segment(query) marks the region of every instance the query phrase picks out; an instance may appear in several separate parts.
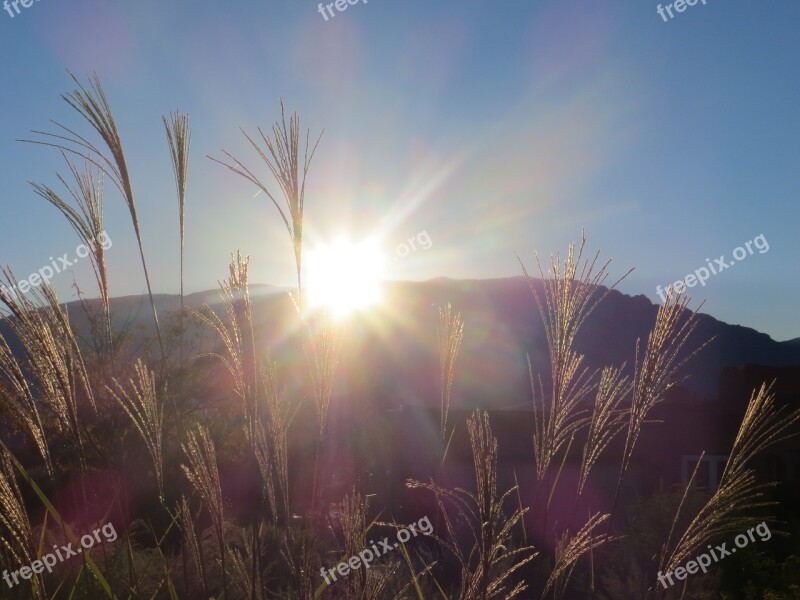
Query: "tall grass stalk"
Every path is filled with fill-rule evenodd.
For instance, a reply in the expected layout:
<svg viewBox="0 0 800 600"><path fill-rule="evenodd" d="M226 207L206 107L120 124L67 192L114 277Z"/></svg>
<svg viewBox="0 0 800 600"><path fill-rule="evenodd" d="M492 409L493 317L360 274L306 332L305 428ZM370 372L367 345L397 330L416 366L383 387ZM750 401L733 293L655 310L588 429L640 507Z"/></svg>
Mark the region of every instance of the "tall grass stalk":
<svg viewBox="0 0 800 600"><path fill-rule="evenodd" d="M33 392L23 370L4 337L0 335L0 399L4 408L10 413L11 423L18 425L27 433L37 449L44 462L48 475L54 476L53 464L42 415L39 409L39 403L34 399Z"/></svg>
<svg viewBox="0 0 800 600"><path fill-rule="evenodd" d="M294 526L289 526L283 530L283 543L281 549L281 555L288 569L289 579L286 592L278 595L283 600L310 599L315 597L313 575L317 573L320 560L314 540L306 529Z"/></svg>
<svg viewBox="0 0 800 600"><path fill-rule="evenodd" d="M208 582L207 578L204 558L201 545L195 529L193 516L186 497L182 496L178 508L179 522L183 535L183 546L187 551L199 575L205 597L210 597Z"/></svg>
<svg viewBox="0 0 800 600"><path fill-rule="evenodd" d="M258 464L267 493L274 522L282 519L283 523L289 523L291 507L289 497L289 428L299 408L299 403L290 401L285 390L278 385L277 363L268 360L261 373L263 390L266 396L266 424L259 423L259 442L257 449Z"/></svg>
<svg viewBox="0 0 800 600"><path fill-rule="evenodd" d="M178 200L180 243L180 313L179 317L180 337L180 365L182 370L184 366L184 259L185 239L185 211L189 156L191 136L188 116L177 111L170 114L169 118L162 117L172 162Z"/></svg>
<svg viewBox="0 0 800 600"><path fill-rule="evenodd" d="M342 324L326 309L321 309L307 319L303 328L304 336L304 346L309 367L309 373L315 405L318 424L319 440L324 439L330 402L333 392L335 377L344 338Z"/></svg>
<svg viewBox="0 0 800 600"><path fill-rule="evenodd" d="M330 401L333 393L336 372L343 343L343 335L342 324L332 315L330 310L323 308L304 318L301 312L301 334L303 338L303 346L314 400L318 434L315 440L313 477L312 482L311 513L313 519L317 517L319 485L319 472L320 454L324 447ZM307 524L312 524L310 519Z"/></svg>
<svg viewBox="0 0 800 600"><path fill-rule="evenodd" d="M679 293L674 293L669 287L665 303L658 308L653 329L649 335L643 358L639 361L639 343L636 349L636 365L633 383L629 420L618 479L614 497L609 527L612 523L623 480L628 468L645 419L652 408L664 399L666 392L679 381L678 375L682 367L710 343L711 339L689 351L688 344L698 325L697 316L699 312L687 310L689 298Z"/></svg>
<svg viewBox="0 0 800 600"><path fill-rule="evenodd" d="M772 484L758 483L755 472L750 466L757 455L769 447L797 434L788 430L800 420L800 408L789 411L776 407L773 385L762 384L758 389L753 391L717 489L691 521L673 546L672 541L679 516L693 481L688 484L662 551L659 568L663 572L672 571L687 560L701 546L728 533L741 532L758 520L750 512L774 504L763 500L763 491Z"/></svg>
<svg viewBox="0 0 800 600"><path fill-rule="evenodd" d="M104 231L103 218L104 190L103 181L103 171L96 167L90 161L85 161L85 169L82 173L68 157L62 150L62 154L75 183L69 183L65 177L58 175L59 180L75 203L77 209L50 187L42 184L32 183L35 192L55 207L67 220L78 236L81 242L88 250L88 254L100 295L102 309L106 352L112 367L114 362L112 333L109 296L108 274L105 257L105 249L99 240Z"/></svg>
<svg viewBox="0 0 800 600"><path fill-rule="evenodd" d="M252 600L265 600L266 598L260 571L251 569L251 565L258 563L258 548L254 546L252 540L245 538L241 548L232 549L230 559L231 569L233 577L233 581L239 589L239 598L249 598Z"/></svg>
<svg viewBox="0 0 800 600"><path fill-rule="evenodd" d="M251 182L269 198L278 211L289 235L293 247L298 288L298 301L303 307L302 282L302 263L304 208L306 177L322 136L321 132L312 148L310 144L310 130L307 129L302 163L300 159L300 119L296 112L292 114L287 124L284 104L281 99L281 119L272 126L271 134L264 132L259 126L257 130L260 142L242 129L242 133L277 182L282 194L282 202L277 198L255 173L227 151L222 150L227 160L211 159Z"/></svg>
<svg viewBox="0 0 800 600"><path fill-rule="evenodd" d="M595 401L592 415L589 421L588 431L582 454L578 481L577 496L582 494L590 472L599 457L613 439L624 430L627 422L627 411L619 407L622 401L627 398L631 390L631 383L628 377L623 375L624 365L619 368L607 367L603 369L595 397Z"/></svg>
<svg viewBox="0 0 800 600"><path fill-rule="evenodd" d="M83 356L70 324L66 310L60 306L54 287L46 284L39 288L31 289L29 295L13 296L10 292L0 289L0 303L4 304L10 318L7 322L11 330L22 344L24 362L20 370L28 374L38 392L40 402L60 418L59 425L63 423L78 450L82 468L87 468L80 418L81 405L86 402L96 411L94 396ZM4 267L2 271L9 288L17 287L18 283L12 272Z"/></svg>
<svg viewBox="0 0 800 600"><path fill-rule="evenodd" d="M455 365L463 338L464 322L459 312L455 314L450 303L445 307L439 309L438 331L439 350L441 398L441 422L440 431L442 444L446 438L447 422L455 370Z"/></svg>
<svg viewBox="0 0 800 600"><path fill-rule="evenodd" d="M256 439L256 430L259 419L258 390L259 371L255 354L252 312L249 290L248 272L249 268L249 256L244 258L238 250L236 254L231 256L228 279L219 283L221 297L226 319L222 319L206 304L203 311L195 311L198 318L213 329L223 344L224 354L215 353L211 354L220 359L233 378L234 391L242 402L246 421L246 433L250 442L254 443Z"/></svg>
<svg viewBox="0 0 800 600"><path fill-rule="evenodd" d="M130 393L116 378L112 380L112 387L106 385L106 389L114 400L119 404L131 420L139 433L151 457L161 500L164 501L163 462L163 449L164 404L156 389L155 375L145 367L141 360L137 360L135 367L136 379L129 379L128 386Z"/></svg>
<svg viewBox="0 0 800 600"><path fill-rule="evenodd" d="M507 517L503 508L507 499L517 491L514 487L501 494L497 490L497 441L492 433L487 412L476 411L467 422L475 474L475 493L460 489L450 490L437 484L409 480L406 485L412 489L425 489L434 495L446 534L432 533L432 537L459 562L460 568L458 591L454 597L461 600L504 598L509 599L518 597L528 588L524 581L511 582L512 577L537 555L532 546L514 548L512 544L512 531L524 517L528 508L518 508ZM473 542L466 550L459 544L460 526L465 526Z"/></svg>
<svg viewBox="0 0 800 600"><path fill-rule="evenodd" d="M23 498L17 483L15 470L9 454L4 447L0 452L0 524L3 528L0 532L0 542L16 563L22 565L29 565L37 555L36 548L36 541ZM32 578L33 596L38 600L44 600L48 597L45 591L43 578L39 575Z"/></svg>
<svg viewBox="0 0 800 600"><path fill-rule="evenodd" d="M591 259L582 259L587 237L583 234L580 246L571 243L563 265L559 254L551 258L549 268L544 271L537 254L537 263L542 281L543 293L538 291L534 281L520 259L521 266L542 318L551 362L552 393L550 403L547 407L541 382L537 388L529 358L528 362L534 408L534 431L533 438L537 478L542 481L558 451L582 425L579 408L582 401L593 390L592 375L583 365L584 357L573 350L576 336L587 318L611 290L630 273L632 269L603 292L601 287L607 278L609 261L598 267L599 252Z"/></svg>
<svg viewBox="0 0 800 600"><path fill-rule="evenodd" d="M584 555L610 540L607 534L594 535L594 532L610 515L597 513L590 517L586 523L575 535L570 537L568 532L562 533L557 540L555 552L555 564L541 594L541 598L545 598L552 588L554 600L563 598L568 583L577 561Z"/></svg>
<svg viewBox="0 0 800 600"><path fill-rule="evenodd" d="M210 516L219 548L222 571L223 589L227 595L226 545L224 535L224 513L221 488L216 455L215 445L208 431L202 426L198 426L195 431L190 431L187 435L187 441L182 447L188 463L181 466L188 480L200 495Z"/></svg>
<svg viewBox="0 0 800 600"><path fill-rule="evenodd" d="M33 133L43 136L43 140L22 140L42 145L55 147L64 153L79 156L105 173L122 195L130 214L137 242L160 349L162 360L166 359L163 341L146 261L133 188L120 134L99 77L95 74L90 75L88 87L84 86L73 73L69 73L77 87L71 92L62 95L63 100L80 115L100 137L108 153L102 151L97 145L86 137L57 122L52 122L60 133L52 133L34 130Z"/></svg>

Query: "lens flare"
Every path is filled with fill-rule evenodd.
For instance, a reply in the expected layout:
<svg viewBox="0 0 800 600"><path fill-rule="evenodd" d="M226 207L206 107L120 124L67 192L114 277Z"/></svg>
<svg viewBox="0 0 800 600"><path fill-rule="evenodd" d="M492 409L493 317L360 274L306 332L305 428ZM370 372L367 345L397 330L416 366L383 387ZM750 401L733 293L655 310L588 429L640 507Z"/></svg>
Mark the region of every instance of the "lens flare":
<svg viewBox="0 0 800 600"><path fill-rule="evenodd" d="M313 308L327 307L336 317L342 317L364 308L374 305L381 301L381 281L383 277L385 260L377 244L372 241L357 243L341 238L328 245L310 251L305 261L307 269L306 278L309 305Z"/></svg>

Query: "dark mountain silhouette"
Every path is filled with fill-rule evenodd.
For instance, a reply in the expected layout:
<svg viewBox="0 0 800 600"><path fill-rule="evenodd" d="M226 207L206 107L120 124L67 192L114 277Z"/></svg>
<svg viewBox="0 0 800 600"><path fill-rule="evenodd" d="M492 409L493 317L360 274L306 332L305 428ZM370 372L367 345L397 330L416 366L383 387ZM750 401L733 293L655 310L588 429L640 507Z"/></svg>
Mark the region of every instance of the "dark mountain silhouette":
<svg viewBox="0 0 800 600"><path fill-rule="evenodd" d="M438 307L450 302L465 318L465 336L457 367L453 408L529 409L530 395L526 355L530 355L534 373L541 374L546 389L549 378L549 360L541 319L527 283L522 277L487 280L455 280L440 278L423 282L387 282L385 304L348 322L347 347L341 363L347 367L336 393L373 396L388 408L404 405L439 406L437 338L436 331ZM728 324L702 313L692 348L713 337L713 341L686 367L684 386L699 400L717 398L722 369L754 365L781 367L800 364L800 338L781 343L751 328ZM633 364L637 338L644 347L658 308L643 295L631 296L612 290L583 326L576 342L578 351L585 355L587 366L593 369L608 365ZM290 298L284 289L268 286L251 287L255 325L260 346L280 350L290 336L296 319ZM130 296L112 299L112 309L117 327L127 323L142 340L154 334L146 296ZM160 294L154 298L163 322L179 308L179 296ZM219 296L214 290L187 295L186 304L198 309L205 303L219 309ZM71 317L79 331L86 327L86 319L78 302L68 304ZM6 333L8 327L0 322L0 332ZM207 335L206 343L213 343L213 336Z"/></svg>

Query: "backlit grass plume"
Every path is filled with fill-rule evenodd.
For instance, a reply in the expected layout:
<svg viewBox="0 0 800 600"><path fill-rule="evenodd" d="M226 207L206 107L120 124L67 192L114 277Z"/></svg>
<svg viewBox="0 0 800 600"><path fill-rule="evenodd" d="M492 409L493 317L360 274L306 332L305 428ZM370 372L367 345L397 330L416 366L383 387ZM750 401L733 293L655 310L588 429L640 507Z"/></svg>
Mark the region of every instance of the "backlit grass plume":
<svg viewBox="0 0 800 600"><path fill-rule="evenodd" d="M199 576L205 596L209 598L209 589L204 557L201 544L194 525L194 519L188 502L185 496L182 496L177 513L179 518L178 523L182 532L184 557L186 552L191 559L191 563L195 568ZM188 561L184 558L184 566L185 572L188 572Z"/></svg>
<svg viewBox="0 0 800 600"><path fill-rule="evenodd" d="M188 116L177 111L170 114L169 120L166 116L162 117L171 157L176 185L178 201L180 244L180 313L179 317L180 337L180 364L183 368L184 306L184 259L185 237L185 210L188 170L190 141L191 137Z"/></svg>
<svg viewBox="0 0 800 600"><path fill-rule="evenodd" d="M238 250L236 255L232 255L229 267L229 278L219 283L222 302L225 312L226 320L221 319L207 304L204 311L194 313L216 332L224 347L224 354L214 353L213 355L220 359L232 377L234 391L242 402L246 423L246 432L252 444L256 438L256 429L259 418L258 414L259 406L257 402L259 371L255 354L252 313L248 279L249 257L243 257Z"/></svg>
<svg viewBox="0 0 800 600"><path fill-rule="evenodd" d="M380 569L361 569L352 573L346 578L336 584L336 591L346 598L356 600L370 600L397 599L405 596L400 594L392 595L388 589L388 585L399 569L400 563L392 559L388 564L381 565ZM367 499L354 489L346 496L338 506L339 523L344 543L341 553L344 557L355 556L364 548L368 547L367 534L373 523L367 523L367 512L368 506ZM410 581L406 587L410 587Z"/></svg>
<svg viewBox="0 0 800 600"><path fill-rule="evenodd" d="M164 407L163 398L157 393L155 376L140 360L136 362L135 368L136 378L128 381L127 389L116 378L112 380L112 387L106 386L107 391L122 408L131 420L139 433L151 457L160 495L163 501L164 496L163 477L163 464L162 441L164 421Z"/></svg>
<svg viewBox="0 0 800 600"><path fill-rule="evenodd" d="M34 140L33 143L54 147L67 154L77 155L100 169L121 193L129 211L137 241L160 349L163 359L165 354L158 317L154 301L144 250L132 182L124 151L121 137L109 103L99 78L95 73L89 77L88 87L83 85L74 74L69 73L77 87L71 92L62 95L63 100L80 115L99 136L106 151L87 137L64 125L54 121L58 134L34 130L33 133L43 136L44 140Z"/></svg>
<svg viewBox="0 0 800 600"><path fill-rule="evenodd" d="M289 576L285 591L275 595L282 600L309 599L315 598L315 586L313 576L318 573L318 567L320 559L315 547L315 541L304 527L290 526L285 529L281 555L288 569Z"/></svg>
<svg viewBox="0 0 800 600"><path fill-rule="evenodd" d="M281 517L289 518L281 492L277 489L276 459L272 441L263 424L259 422L257 433L258 437L254 446L254 454L261 478L263 496L267 501L272 522L276 525Z"/></svg>
<svg viewBox="0 0 800 600"><path fill-rule="evenodd" d="M241 129L242 133L278 183L284 200L279 201L260 177L227 151L222 150L229 161L214 160L251 182L270 199L280 214L292 243L295 260L299 299L302 307L302 261L305 185L308 171L323 133L317 139L314 145L310 147L310 129L306 133L303 161L300 160L300 121L297 113L293 113L287 123L283 101L281 101L281 120L276 122L272 127L271 135L258 128L259 141Z"/></svg>
<svg viewBox="0 0 800 600"><path fill-rule="evenodd" d="M516 508L507 516L504 507L507 499L516 492L516 486L499 495L497 487L497 441L491 430L487 412L476 411L468 420L468 429L475 472L476 486L475 494L462 489L449 490L433 482L427 483L411 480L406 485L413 489L426 489L434 495L444 527L444 532L431 534L460 564L458 590L453 598L464 600L503 598L508 599L519 597L528 587L522 580L513 582L513 576L537 555L531 546L514 548L511 531L522 521L527 508ZM472 543L465 550L459 541L462 537L460 526L465 526Z"/></svg>
<svg viewBox="0 0 800 600"><path fill-rule="evenodd" d="M22 372L31 378L30 385L38 390L38 400L58 417L56 425L63 426L72 437L79 452L81 464L86 467L80 419L80 412L85 403L96 410L93 393L83 356L70 324L65 308L61 307L54 289L47 283L39 287L31 289L28 295L14 295L6 289L0 288L0 303L5 305L5 311L10 317L7 322L12 332L22 344L23 356ZM12 272L4 267L2 271L8 288L16 287L18 283Z"/></svg>
<svg viewBox="0 0 800 600"><path fill-rule="evenodd" d="M689 298L677 293L673 293L670 287L665 303L658 308L654 326L649 335L643 359L639 361L639 345L637 341L636 367L633 384L633 394L629 414L629 421L614 501L611 514L613 518L623 479L627 471L646 416L654 406L663 400L667 391L680 380L678 375L681 368L706 346L711 339L691 350L688 349L688 343L697 327L697 311L691 311L687 309Z"/></svg>
<svg viewBox="0 0 800 600"><path fill-rule="evenodd" d="M0 542L13 561L20 565L29 565L37 555L36 548L36 542L22 495L16 481L16 471L6 449L2 448L0 452L0 526ZM44 593L42 577L34 575L32 580L33 590L33 597L39 600L44 600L48 596Z"/></svg>
<svg viewBox="0 0 800 600"><path fill-rule="evenodd" d="M693 474L676 513L670 533L665 543L659 566L660 571L669 572L685 562L697 549L724 534L744 531L758 519L748 512L773 504L763 500L763 490L771 485L758 483L755 472L750 466L754 458L767 448L797 434L788 430L800 420L800 409L789 411L776 407L773 386L765 383L752 392L750 400L717 489L704 506L691 521L679 539L672 545L673 534L685 500L697 470Z"/></svg>
<svg viewBox="0 0 800 600"><path fill-rule="evenodd" d="M343 541L342 555L347 557L357 555L361 549L367 547L367 500L354 489L338 504L338 519ZM348 598L363 598L367 585L368 569L361 569L343 581L341 587L345 587Z"/></svg>
<svg viewBox="0 0 800 600"><path fill-rule="evenodd" d="M113 359L112 337L109 294L108 274L105 257L103 214L104 193L103 180L103 171L95 166L89 161L85 161L85 168L82 173L73 162L69 160L66 153L62 152L74 182L70 183L62 174L57 177L74 202L74 206L53 189L43 184L32 183L35 192L55 207L68 221L87 251L99 291L103 313L103 323L105 330L102 337L105 341L107 354Z"/></svg>
<svg viewBox="0 0 800 600"><path fill-rule="evenodd" d="M577 494L582 493L590 472L599 457L609 444L620 432L624 430L627 422L627 412L619 407L621 403L628 395L631 389L631 384L628 377L622 375L623 368L615 368L607 367L603 369L596 393L593 411L589 421L587 437L584 445L580 467Z"/></svg>
<svg viewBox="0 0 800 600"><path fill-rule="evenodd" d="M200 495L212 521L213 529L219 548L223 577L223 587L226 587L226 546L224 536L224 512L222 496L222 490L219 476L215 445L208 431L202 426L198 426L195 431L190 431L187 435L187 441L182 447L188 463L181 466L188 480Z"/></svg>
<svg viewBox="0 0 800 600"><path fill-rule="evenodd" d="M463 338L464 323L460 313L454 313L451 305L449 302L446 307L439 309L438 333L439 347L440 375L441 397L441 432L442 442L446 437L447 421L455 370L455 365Z"/></svg>
<svg viewBox="0 0 800 600"><path fill-rule="evenodd" d="M39 406L34 398L32 389L20 365L4 337L0 335L0 400L2 404L3 414L15 425L19 426L30 438L36 447L44 462L48 474L52 476L54 471L45 429Z"/></svg>
<svg viewBox="0 0 800 600"><path fill-rule="evenodd" d="M303 321L304 346L315 404L319 435L320 440L324 438L327 422L328 411L335 381L335 375L343 342L343 333L342 326L327 309L320 309Z"/></svg>
<svg viewBox="0 0 800 600"><path fill-rule="evenodd" d="M568 532L561 533L556 543L554 566L543 590L541 597L545 598L552 588L554 600L562 598L576 563L581 557L609 540L607 534L595 534L594 532L610 515L596 513L590 517L587 522L574 536L570 537Z"/></svg>
<svg viewBox="0 0 800 600"><path fill-rule="evenodd" d="M266 417L259 424L259 436L256 448L256 456L264 484L274 521L282 517L285 524L289 522L291 507L289 501L289 430L291 423L299 408L299 403L290 401L285 390L279 386L276 362L269 361L261 370L262 388L266 397Z"/></svg>
<svg viewBox="0 0 800 600"><path fill-rule="evenodd" d="M557 452L573 435L581 425L579 406L592 389L591 374L583 364L584 358L573 350L575 338L586 319L603 299L629 272L604 291L600 288L607 278L608 261L598 268L599 251L592 259L583 259L586 238L583 234L580 246L571 243L563 265L559 255L552 257L548 269L544 271L537 254L537 263L542 281L543 293L538 291L533 279L520 260L523 271L542 318L551 362L552 396L548 407L544 397L543 385L539 380L538 391L529 357L528 362L534 408L534 449L537 479L543 479Z"/></svg>

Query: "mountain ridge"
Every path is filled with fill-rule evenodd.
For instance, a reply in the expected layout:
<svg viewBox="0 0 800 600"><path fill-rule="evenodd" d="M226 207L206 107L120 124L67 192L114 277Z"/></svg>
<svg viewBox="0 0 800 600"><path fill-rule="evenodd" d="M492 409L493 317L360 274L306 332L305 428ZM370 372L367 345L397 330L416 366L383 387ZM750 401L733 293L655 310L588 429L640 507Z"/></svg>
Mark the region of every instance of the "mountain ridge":
<svg viewBox="0 0 800 600"><path fill-rule="evenodd" d="M541 374L546 382L549 371L549 357L542 323L526 278L521 276L489 279L454 279L441 277L424 281L386 281L384 305L373 308L379 319L353 317L346 337L370 373L381 374L372 384L390 390L382 395L390 406L405 404L430 405L439 400L436 328L439 307L449 303L465 317L465 333L453 395L462 406L485 406L489 408L511 408L531 401L526 356L530 356L534 372ZM714 338L703 351L686 366L683 384L692 395L710 400L719 394L719 379L723 369L754 365L784 367L800 364L800 338L780 342L750 327L726 323L706 313L699 313L696 336L689 347L697 347L706 340ZM576 338L576 350L585 356L586 365L592 369L625 364L628 371L632 371L637 339L644 345L659 307L642 294L632 295L611 289L586 322ZM287 336L294 309L286 288L253 284L251 291L255 331L262 350L281 344ZM154 333L146 294L111 299L115 323L135 323L144 339ZM211 289L186 295L185 305L200 309L206 302L215 310L219 308L219 295ZM155 294L154 299L162 320L181 305L178 294ZM77 329L86 327L86 317L77 301L66 304ZM541 291L542 280L534 279L534 285ZM7 325L0 322L0 332L7 332Z"/></svg>

